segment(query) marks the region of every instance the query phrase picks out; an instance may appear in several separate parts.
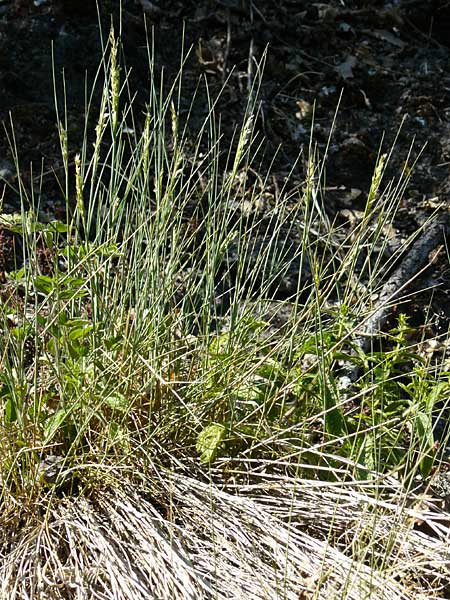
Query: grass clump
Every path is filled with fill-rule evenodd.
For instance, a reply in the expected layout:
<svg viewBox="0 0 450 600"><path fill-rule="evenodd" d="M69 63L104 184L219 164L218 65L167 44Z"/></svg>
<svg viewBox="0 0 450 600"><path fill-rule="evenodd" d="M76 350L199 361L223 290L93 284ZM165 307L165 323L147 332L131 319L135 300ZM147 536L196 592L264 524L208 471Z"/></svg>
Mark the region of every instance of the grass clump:
<svg viewBox="0 0 450 600"><path fill-rule="evenodd" d="M104 88L93 137L86 127L85 144L73 154L68 137L67 116L58 117L64 175L60 183L66 206L66 221L43 222L37 197L25 187L17 167L21 214L2 217L1 232L10 253L2 288L0 483L4 533L0 545L2 591L10 598L34 597L42 592L55 599L98 593L111 598L159 597L352 598L414 598L439 589L448 571L443 529L413 487L428 478L441 459L434 434L440 413L446 412L450 386L448 366L438 353L428 359L421 350L421 334L400 311L381 345L365 352L355 341L372 310L372 300L399 254L387 258L387 228L394 220L406 179L381 187L387 158L380 156L362 217L352 229L331 220L322 203L324 169L311 142L304 182L268 194L270 175L261 178L257 164L263 148L256 131L258 81L240 125L226 150L215 103L208 94L208 116L194 134L180 107L183 66L170 88L155 78L153 53L149 51L151 83L144 118L136 116L126 73L119 65L119 43L111 30L103 66ZM421 520L434 528L435 538L424 539L412 527ZM35 548L38 558L21 560ZM93 110L87 106L86 125Z"/></svg>

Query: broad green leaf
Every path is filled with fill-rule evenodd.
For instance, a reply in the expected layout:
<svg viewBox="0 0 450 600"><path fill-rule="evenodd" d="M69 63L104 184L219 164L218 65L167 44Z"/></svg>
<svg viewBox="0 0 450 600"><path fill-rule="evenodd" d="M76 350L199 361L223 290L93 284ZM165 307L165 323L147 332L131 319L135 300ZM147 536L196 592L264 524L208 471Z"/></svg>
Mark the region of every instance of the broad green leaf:
<svg viewBox="0 0 450 600"><path fill-rule="evenodd" d="M375 437L372 432L368 432L366 435L362 445L361 450L360 460L363 465L371 472L376 470L375 451L376 450L375 443ZM371 478L374 476L370 473L365 475L369 478Z"/></svg>
<svg viewBox="0 0 450 600"><path fill-rule="evenodd" d="M434 464L434 443L433 426L432 421L429 415L422 412L418 412L415 419L416 433L419 439L421 456L420 465L420 471L423 478L428 477Z"/></svg>
<svg viewBox="0 0 450 600"><path fill-rule="evenodd" d="M52 277L41 275L36 276L34 281L36 290L39 292L47 295L51 293L54 288L54 281Z"/></svg>
<svg viewBox="0 0 450 600"><path fill-rule="evenodd" d="M70 229L70 227L66 224L60 221L56 220L55 220L48 223L47 228L51 231L57 233L69 233Z"/></svg>
<svg viewBox="0 0 450 600"><path fill-rule="evenodd" d="M64 408L56 411L52 416L48 418L44 428L44 445L50 443L53 438L57 432L63 425L68 415L70 414L71 410L66 408Z"/></svg>
<svg viewBox="0 0 450 600"><path fill-rule="evenodd" d="M118 392L115 392L106 397L104 401L108 406L114 410L124 413L129 409L129 403L126 397Z"/></svg>
<svg viewBox="0 0 450 600"><path fill-rule="evenodd" d="M341 436L344 432L344 418L341 409L337 406L334 393L327 386L324 391L324 403L325 413L324 417L325 421L325 428L326 432L337 437Z"/></svg>
<svg viewBox="0 0 450 600"><path fill-rule="evenodd" d="M17 417L16 403L15 403L14 399L10 396L7 400L5 404L5 418L7 423L11 423L16 421Z"/></svg>
<svg viewBox="0 0 450 600"><path fill-rule="evenodd" d="M225 427L219 424L211 424L203 429L198 435L196 447L197 451L200 455L200 461L203 463L209 463L215 460L219 448L225 438L226 432Z"/></svg>
<svg viewBox="0 0 450 600"><path fill-rule="evenodd" d="M70 327L69 339L73 341L86 337L94 328L92 324L88 321L80 319L79 321L71 321L66 324Z"/></svg>

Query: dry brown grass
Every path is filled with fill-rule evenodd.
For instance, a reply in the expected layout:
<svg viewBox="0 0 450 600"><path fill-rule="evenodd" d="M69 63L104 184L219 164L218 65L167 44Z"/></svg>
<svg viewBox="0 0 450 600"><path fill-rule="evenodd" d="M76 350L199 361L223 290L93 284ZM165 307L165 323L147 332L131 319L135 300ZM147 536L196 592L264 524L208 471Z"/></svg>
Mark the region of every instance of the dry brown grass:
<svg viewBox="0 0 450 600"><path fill-rule="evenodd" d="M447 526L444 515L426 499L410 494L408 499L394 479L360 482L321 482L284 476L271 464L260 465L256 472L248 462L225 484L159 470L159 476L133 481L117 473L110 482L88 488L77 497L44 499L33 514L12 515L3 515L0 552L1 599L89 599L134 600L138 598L177 599L219 598L290 599L341 599L412 600L446 597L444 589L450 570Z"/></svg>

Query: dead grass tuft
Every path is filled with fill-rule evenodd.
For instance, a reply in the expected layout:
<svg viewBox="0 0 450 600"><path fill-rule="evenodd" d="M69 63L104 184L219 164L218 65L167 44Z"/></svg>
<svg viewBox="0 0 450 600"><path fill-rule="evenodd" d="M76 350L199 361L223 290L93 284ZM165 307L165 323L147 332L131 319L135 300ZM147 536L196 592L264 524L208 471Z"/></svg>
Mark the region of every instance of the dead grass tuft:
<svg viewBox="0 0 450 600"><path fill-rule="evenodd" d="M141 598L176 599L220 598L293 599L332 598L402 600L440 597L449 574L448 529L443 515L425 499L411 494L408 499L394 480L359 482L316 482L269 473L252 475L247 482L227 486L167 472L155 493L155 480L148 480L138 484L118 476L114 484L76 498L52 498L43 517L13 533L4 527L1 537L0 572L1 597L13 600L37 598L44 600L96 598L122 600Z"/></svg>

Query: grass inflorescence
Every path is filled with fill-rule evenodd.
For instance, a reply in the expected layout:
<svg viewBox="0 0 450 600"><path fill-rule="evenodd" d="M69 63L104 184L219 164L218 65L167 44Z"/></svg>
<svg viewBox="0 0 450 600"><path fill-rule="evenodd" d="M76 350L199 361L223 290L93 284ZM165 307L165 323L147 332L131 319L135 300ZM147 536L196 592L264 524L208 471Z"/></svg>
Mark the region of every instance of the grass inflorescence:
<svg viewBox="0 0 450 600"><path fill-rule="evenodd" d="M12 124L9 136L16 161L21 214L1 216L0 239L4 256L1 305L0 438L0 499L3 524L0 545L1 597L210 598L420 598L439 592L449 574L449 561L445 549L446 530L425 498L426 484L439 467L445 447L445 430L437 441L437 425L447 410L450 386L442 339L426 339L427 323L413 327L402 309L408 290L395 298L396 311L383 335L370 336L370 345L358 343L384 283L413 239L389 255L388 239L409 174L387 184L383 182L388 156L380 153L364 211L353 225L334 219L325 208L324 164L312 142L304 162L305 180L270 191L270 170L260 175L264 142L258 130L258 77L250 91L247 109L231 141L226 143L216 105L205 83L208 113L196 132L180 106L183 66L171 86L154 76L154 49L149 45L150 88L144 116L137 114L126 71L120 64L120 44L112 29L101 68L105 85L93 132L87 131L95 108L87 105L85 144L72 150L65 113L57 111L64 175L60 182L66 220L43 220L36 195L22 180ZM415 529L419 524L432 530L432 536Z"/></svg>

